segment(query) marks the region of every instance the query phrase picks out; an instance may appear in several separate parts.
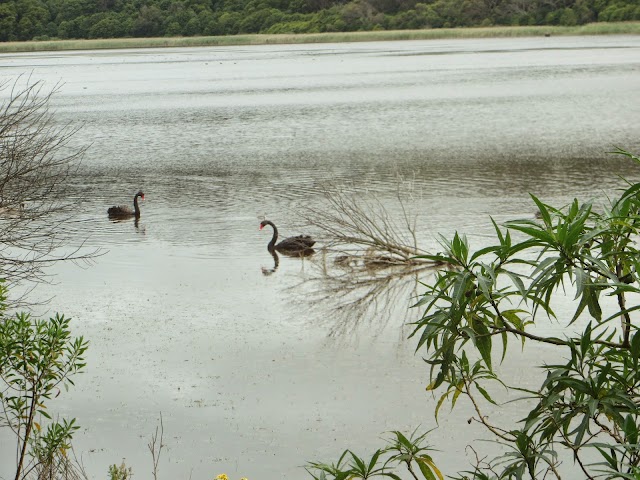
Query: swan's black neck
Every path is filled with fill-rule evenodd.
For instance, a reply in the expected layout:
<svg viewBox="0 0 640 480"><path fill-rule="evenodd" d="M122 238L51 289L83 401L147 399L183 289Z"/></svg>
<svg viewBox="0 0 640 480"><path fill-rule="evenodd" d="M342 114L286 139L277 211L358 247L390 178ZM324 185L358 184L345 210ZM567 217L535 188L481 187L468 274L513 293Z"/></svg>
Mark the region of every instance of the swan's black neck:
<svg viewBox="0 0 640 480"><path fill-rule="evenodd" d="M139 218L140 216L140 211L138 203L138 198L140 195L139 193L134 196L134 214L136 218Z"/></svg>
<svg viewBox="0 0 640 480"><path fill-rule="evenodd" d="M266 221L265 224L270 225L273 229L273 235L271 240L268 245L268 250L270 251L274 250L275 244L277 240L278 236L278 231L276 226L270 221Z"/></svg>

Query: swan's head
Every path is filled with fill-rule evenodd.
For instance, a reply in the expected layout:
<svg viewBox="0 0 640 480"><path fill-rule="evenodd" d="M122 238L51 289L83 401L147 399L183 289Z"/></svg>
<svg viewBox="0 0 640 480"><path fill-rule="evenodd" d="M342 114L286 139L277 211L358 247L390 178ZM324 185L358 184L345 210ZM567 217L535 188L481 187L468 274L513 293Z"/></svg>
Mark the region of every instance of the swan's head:
<svg viewBox="0 0 640 480"><path fill-rule="evenodd" d="M267 224L268 226L268 222L265 220L260 223L259 230L262 230Z"/></svg>
<svg viewBox="0 0 640 480"><path fill-rule="evenodd" d="M140 197L143 201L145 197L145 196L143 192L140 190L141 191L137 192L136 197Z"/></svg>

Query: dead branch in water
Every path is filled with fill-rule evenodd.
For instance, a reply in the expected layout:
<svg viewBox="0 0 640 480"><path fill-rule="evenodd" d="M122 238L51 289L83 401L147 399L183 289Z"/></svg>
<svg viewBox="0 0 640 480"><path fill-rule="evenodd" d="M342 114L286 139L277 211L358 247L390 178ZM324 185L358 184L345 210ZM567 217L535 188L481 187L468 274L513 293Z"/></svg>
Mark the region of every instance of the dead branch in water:
<svg viewBox="0 0 640 480"><path fill-rule="evenodd" d="M307 206L301 214L308 227L319 233L318 244L323 245L321 257L310 263L317 268L315 275L308 276L294 288L303 292L306 308L317 309L323 320L331 322L329 337L350 336L362 327L377 330L381 333L390 321L400 320L403 325L413 313L409 308L418 294L417 290L421 277L433 274L434 269L445 265L418 256L429 254L418 246L417 229L417 215L412 215L407 207L405 192L398 190L395 199L380 199L370 194L363 194L354 188L348 191L330 186L321 190L325 201L316 206ZM332 315L325 315L328 308Z"/></svg>
<svg viewBox="0 0 640 480"><path fill-rule="evenodd" d="M158 465L161 453L164 446L163 441L163 420L162 415L160 412L159 427L157 425L155 432L151 437L148 447L152 456L153 468L152 472L154 480L157 480L158 475Z"/></svg>
<svg viewBox="0 0 640 480"><path fill-rule="evenodd" d="M323 191L326 202L322 207L307 207L303 213L303 217L308 224L322 232L327 248L340 251L343 255L336 260L349 264L360 264L367 268L382 267L401 264L432 263L427 260L414 257L428 253L418 247L416 233L416 216L411 216L407 210L401 194L397 193L397 202L402 213L398 219L391 215L383 203L375 197L366 198L362 196L356 197L356 193L346 193L334 187L327 187Z"/></svg>

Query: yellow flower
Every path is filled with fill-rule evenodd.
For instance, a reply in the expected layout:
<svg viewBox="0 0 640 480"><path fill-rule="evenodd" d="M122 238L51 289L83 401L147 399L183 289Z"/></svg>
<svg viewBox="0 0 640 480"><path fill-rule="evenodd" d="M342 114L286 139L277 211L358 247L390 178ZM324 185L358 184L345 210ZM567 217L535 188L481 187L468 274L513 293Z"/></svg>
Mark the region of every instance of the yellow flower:
<svg viewBox="0 0 640 480"><path fill-rule="evenodd" d="M224 474L219 474L216 478L216 480L229 480L227 475L223 473Z"/></svg>

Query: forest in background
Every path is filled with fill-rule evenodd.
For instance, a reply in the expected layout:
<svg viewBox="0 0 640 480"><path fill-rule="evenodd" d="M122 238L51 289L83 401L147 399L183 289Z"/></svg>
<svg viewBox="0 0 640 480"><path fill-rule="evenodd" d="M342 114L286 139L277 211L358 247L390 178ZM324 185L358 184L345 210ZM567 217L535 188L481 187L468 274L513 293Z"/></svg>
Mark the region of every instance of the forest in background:
<svg viewBox="0 0 640 480"><path fill-rule="evenodd" d="M0 42L57 39L83 39L100 38L233 35L247 33L308 33L419 29L505 25L580 25L593 22L615 22L640 20L640 0L0 0Z"/></svg>

